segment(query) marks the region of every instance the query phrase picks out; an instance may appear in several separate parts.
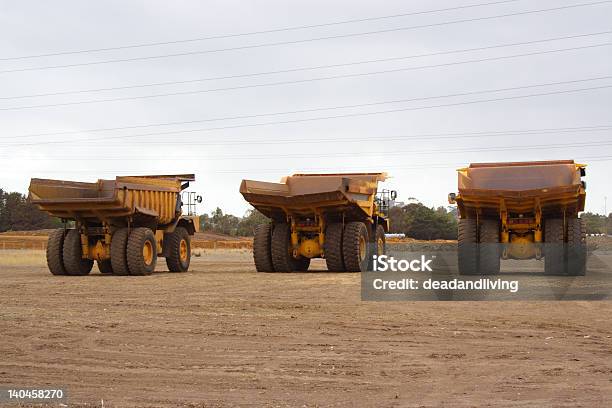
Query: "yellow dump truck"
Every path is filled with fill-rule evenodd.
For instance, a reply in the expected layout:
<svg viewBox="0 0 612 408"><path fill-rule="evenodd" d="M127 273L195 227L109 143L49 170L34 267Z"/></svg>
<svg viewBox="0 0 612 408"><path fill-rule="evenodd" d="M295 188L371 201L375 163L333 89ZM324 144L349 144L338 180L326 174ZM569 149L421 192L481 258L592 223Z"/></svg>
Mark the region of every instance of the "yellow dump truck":
<svg viewBox="0 0 612 408"><path fill-rule="evenodd" d="M312 258L325 258L329 271L366 271L374 254L383 254L385 250L385 233L389 228L388 212L390 200L395 200L395 191L378 191L378 183L386 179L386 173L351 173L347 174L296 174L282 179L280 183L243 180L239 191L249 203L270 219L270 223L258 226L255 233L253 253L257 272L287 272L308 270Z"/></svg>
<svg viewBox="0 0 612 408"><path fill-rule="evenodd" d="M458 237L458 265L460 274L497 274L500 269L500 259L540 259L544 257L545 273L551 275L584 275L586 268L586 232L583 220L579 218L580 212L584 210L586 194L586 184L582 179L585 175L585 165L576 163L572 160L555 161L495 163L478 163L458 170L458 194L450 193L448 202L457 204L460 215Z"/></svg>
<svg viewBox="0 0 612 408"><path fill-rule="evenodd" d="M49 236L47 250L47 262L50 272L55 275L89 275L95 260L101 273L121 275L149 275L154 271L158 256L165 257L168 268L173 272L183 272L188 270L191 257L190 237L200 228L197 215L182 215L181 192L195 179L194 175L118 177L114 180L99 180L93 183L40 179L32 179L29 188L29 200L42 210L64 221L64 227L53 231ZM74 221L74 228L68 228L68 221Z"/></svg>

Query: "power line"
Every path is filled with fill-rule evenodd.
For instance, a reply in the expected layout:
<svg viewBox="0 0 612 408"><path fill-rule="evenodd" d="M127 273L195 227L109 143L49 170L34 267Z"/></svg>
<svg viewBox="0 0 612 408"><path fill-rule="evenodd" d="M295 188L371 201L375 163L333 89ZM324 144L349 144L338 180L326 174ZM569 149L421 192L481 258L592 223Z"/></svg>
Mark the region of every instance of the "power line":
<svg viewBox="0 0 612 408"><path fill-rule="evenodd" d="M320 37L305 39L251 45L198 51L138 57L81 63L35 67L21 68L0 71L0 74L51 69L76 67L147 60L184 56L249 49L285 45L291 45L316 41L362 36L417 29L450 25L476 21L480 21L547 12L610 3L612 0L603 0L595 2L575 4L544 9L530 10L526 11L489 16L466 19L455 20L437 23L396 28L363 32Z"/></svg>
<svg viewBox="0 0 612 408"><path fill-rule="evenodd" d="M41 54L14 57L0 58L0 61L4 61L25 59L77 54L108 51L146 47L177 44L184 43L246 36L307 29L371 21L426 14L465 9L493 5L517 2L518 0L505 0L492 2L475 4L423 11L403 13L383 16L364 18L338 21L334 22L288 27L232 34L216 35L186 39L136 44L122 46L99 48Z"/></svg>
<svg viewBox="0 0 612 408"><path fill-rule="evenodd" d="M387 136L350 137L346 138L332 137L325 138L291 139L259 140L233 140L197 142L189 141L189 146L223 146L246 145L266 145L289 144L315 144L351 143L381 141L402 141L406 140L417 141L428 141L479 138L490 138L528 135L529 136L538 135L593 132L599 132L612 130L612 126L601 126L599 127L588 127L529 130L523 131L513 131L453 133L434 133L411 135ZM165 145L169 143L165 142L153 142L148 143L155 145Z"/></svg>
<svg viewBox="0 0 612 408"><path fill-rule="evenodd" d="M309 144L314 143L318 144L372 142L373 141L384 141L382 142L407 140L418 141L428 141L478 138L490 138L516 136L533 136L538 135L574 133L607 131L612 130L612 126L601 126L603 127L563 128L552 130L516 131L496 132L456 133L448 133L394 136L373 136L361 138L352 137L346 138L336 138L314 139L310 138L306 139L278 139L273 141L267 140L236 140L220 142L216 141L202 142L189 142L189 146L221 146L244 145L295 144ZM149 142L149 144L162 145L169 144L166 142Z"/></svg>
<svg viewBox="0 0 612 408"><path fill-rule="evenodd" d="M300 123L314 121L363 116L371 116L384 114L447 107L493 102L522 99L534 97L555 95L596 90L603 89L612 88L612 85L592 87L549 92L496 98L443 104L417 107L391 109L389 110L346 114L322 117L298 119L250 124L238 125L173 132L167 132L164 134L172 134L194 132L200 132L230 129L274 125L283 124ZM35 146L53 144L71 143L87 141L130 139L145 136L150 136L154 134L138 134L134 135L126 135L67 140L53 141L45 141L30 143L11 144L3 145L4 147L25 146Z"/></svg>
<svg viewBox="0 0 612 408"><path fill-rule="evenodd" d="M560 52L581 50L612 45L612 43L599 44L584 46L519 54L447 63L394 69L351 74L347 74L277 82L260 84L247 85L199 90L135 96L70 102L23 106L4 108L0 108L0 111L9 111L68 106L125 101L157 98L162 97L190 95L204 93L265 87L304 83L319 81L359 77L424 69L446 67L474 63L503 60L514 58L547 54Z"/></svg>
<svg viewBox="0 0 612 408"><path fill-rule="evenodd" d="M364 171L364 166L358 167L354 166L350 167L343 167L339 166L331 167L308 167L310 168L299 167L291 171L286 167L282 168L268 168L254 167L239 169L224 170L219 168L207 169L207 173L218 174L241 174L257 172L258 173L280 173L285 175L289 172L319 172L327 171L334 172L367 171L367 169L372 169L377 171L381 170L381 166L385 170L420 170L427 171L431 169L454 169L465 165L469 160L461 162L457 162L453 164L447 162L443 163L421 163L410 166L398 165L391 165L387 163L383 166L378 165L374 168L368 165ZM117 170L111 171L97 171L94 173L87 173L82 170L36 170L42 174L72 174L97 176L101 174L117 175L118 174L129 174L134 175L134 171ZM601 162L612 161L612 155L604 156L579 156L580 161L597 162Z"/></svg>
<svg viewBox="0 0 612 408"><path fill-rule="evenodd" d="M513 136L528 136L554 134L556 135L570 133L599 132L612 130L612 125L597 125L592 126L534 129L512 130L497 131L440 133L430 133L410 135L390 136L371 136L360 138L352 137L346 138L332 137L324 138L259 140L231 140L199 142L188 141L190 146L222 146L245 145L263 145L286 144L309 144L314 143L319 144L368 142L377 141L427 140L428 141L437 140L458 139L508 137ZM161 142L149 141L147 145L162 145L175 144L174 140L170 142ZM7 157L14 157L14 155L4 156Z"/></svg>
<svg viewBox="0 0 612 408"><path fill-rule="evenodd" d="M547 144L542 145L506 146L499 147L469 148L414 150L415 149L401 151L395 150L390 152L386 151L378 152L349 152L322 154L318 154L317 157L353 157L357 155L362 156L394 156L410 154L423 154L456 153L487 152L512 151L534 150L545 149L560 149L582 147L595 147L612 146L612 141L608 140L588 143L573 143L562 145L557 144L553 145ZM302 155L298 154L292 154L282 155L274 154L272 155L258 155L260 156L251 155L242 157L233 155L223 156L218 155L206 157L207 160L226 160L231 158L239 160L248 159L264 159L283 158L287 159L294 158L308 158L313 156L306 154Z"/></svg>
<svg viewBox="0 0 612 408"><path fill-rule="evenodd" d="M284 139L271 141L267 140L236 140L220 142L216 141L208 142L190 142L190 146L213 145L221 146L242 145L290 144L329 143L341 143L360 142L377 141L426 140L438 140L457 139L506 137L513 136L558 134L567 133L597 132L612 130L612 126L602 126L599 127L563 128L526 131L485 132L467 133L448 133L428 134L401 136L372 136L365 138L357 138L353 137L345 138L307 139ZM154 145L159 143L152 142Z"/></svg>
<svg viewBox="0 0 612 408"><path fill-rule="evenodd" d="M46 93L0 97L0 100L6 100L65 95L120 90L149 87L185 84L210 81L242 78L295 72L342 67L375 63L427 57L469 52L508 47L541 43L554 41L603 35L612 33L612 31L603 31L599 32L582 34L549 38L545 39L495 45L464 49L437 52L395 57L325 65L305 67L301 67L279 70L224 76L175 81L171 81L143 84L127 85L123 86L67 91L50 92Z"/></svg>
<svg viewBox="0 0 612 408"><path fill-rule="evenodd" d="M9 136L0 136L0 139L19 139L24 138L66 135L72 134L91 133L124 130L129 130L152 127L172 126L190 124L201 123L207 121L207 119L198 119L194 120L184 121L166 122L158 123L116 127L99 128L71 131L48 132L42 133L34 133ZM456 96L454 95L444 95L447 96Z"/></svg>
<svg viewBox="0 0 612 408"><path fill-rule="evenodd" d="M568 81L552 82L503 88L492 89L431 96L416 98L401 99L367 103L348 105L339 105L328 107L323 107L297 110L244 115L202 119L178 122L170 122L135 126L108 128L91 129L80 131L72 131L69 133L89 133L113 130L119 130L132 129L135 127L155 127L182 124L189 124L241 119L250 119L262 117L317 112L331 110L354 108L363 108L363 107L397 103L413 102L434 99L447 98L461 96L477 95L485 93L501 92L542 87L547 86L560 85L603 80L612 78L612 74L607 76L585 78ZM195 129L139 134L131 137L148 136L158 136L171 134L190 133L210 130L210 128ZM44 136L66 134L60 132L58 133L46 133L26 135L8 136L3 137L2 139L9 139L26 138L37 136ZM35 145L39 143L33 143L30 145Z"/></svg>
<svg viewBox="0 0 612 408"><path fill-rule="evenodd" d="M418 170L427 171L430 169L455 169L458 167L465 166L466 162L452 164L446 163L423 163L411 166L399 166L386 164L375 168L367 167L377 171L382 167L385 170ZM259 173L276 173L287 174L287 168L247 168L245 169L235 169L229 170L211 169L206 171L211 173L224 174L239 174L256 172ZM332 167L304 168L298 167L299 171L295 170L292 172L320 172L324 171L339 172L346 172L357 171L362 172L368 170L361 167L351 166L353 167ZM586 156L581 158L591 162L612 161L612 156L596 156L592 157ZM106 174L117 174L110 172ZM74 172L80 174L82 172Z"/></svg>
<svg viewBox="0 0 612 408"><path fill-rule="evenodd" d="M511 87L457 93L424 97L393 100L347 105L339 105L328 107L322 107L298 110L274 112L213 118L201 119L188 121L157 124L141 125L139 127L154 127L181 124L189 124L254 118L295 114L310 113L322 111L364 107L388 104L412 102L435 99L482 94L526 89L549 86L560 85L603 80L612 78L612 75L605 76L586 78L574 80L544 83ZM141 134L136 136L150 136L207 131L207 129L193 129L181 131L173 131ZM126 127L122 128L107 128L78 131L78 133L85 133L108 130L128 129L132 127ZM53 132L48 134L28 135L3 137L3 139L20 138L45 135L53 135Z"/></svg>
<svg viewBox="0 0 612 408"><path fill-rule="evenodd" d="M328 158L332 157L337 158L344 157L351 158L357 156L361 157L374 156L395 156L409 154L435 154L458 153L489 152L512 151L537 150L546 149L560 149L586 147L597 147L612 146L612 141L608 140L589 142L582 142L563 144L556 144L520 145L489 147L475 147L444 149L408 150L379 151L377 152L368 151L329 153L317 154L317 158ZM311 158L312 154L298 154L292 153L287 154L245 155L241 156L233 154L231 155L205 155L191 156L183 155L176 157L171 157L165 156L158 159L162 160L200 159L211 160L259 160L282 159L292 159ZM55 160L109 160L125 160L128 158L114 157L109 158L100 156L83 158L75 157L62 157L52 158ZM141 157L140 160L149 160L151 158ZM131 156L128 160L134 160ZM50 160L47 156L45 159Z"/></svg>

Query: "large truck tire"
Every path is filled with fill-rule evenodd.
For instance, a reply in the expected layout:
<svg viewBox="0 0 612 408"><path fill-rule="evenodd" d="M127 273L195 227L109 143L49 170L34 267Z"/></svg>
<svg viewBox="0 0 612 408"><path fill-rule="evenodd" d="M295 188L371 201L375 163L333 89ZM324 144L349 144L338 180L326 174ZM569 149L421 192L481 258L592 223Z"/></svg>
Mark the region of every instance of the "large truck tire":
<svg viewBox="0 0 612 408"><path fill-rule="evenodd" d="M191 243L188 231L182 227L177 227L173 232L165 235L164 240L164 244L167 248L166 264L170 272L185 272L189 269L191 257Z"/></svg>
<svg viewBox="0 0 612 408"><path fill-rule="evenodd" d="M271 245L273 224L269 223L256 226L255 230L253 244L253 253L254 261L257 272L274 272L275 270L272 261Z"/></svg>
<svg viewBox="0 0 612 408"><path fill-rule="evenodd" d="M458 269L460 275L476 275L479 273L478 268L478 243L477 224L476 219L463 218L459 220L458 227Z"/></svg>
<svg viewBox="0 0 612 408"><path fill-rule="evenodd" d="M479 256L478 263L480 275L495 275L500 273L500 250L499 245L500 239L499 235L500 224L498 220L490 219L483 219L480 224L479 251Z"/></svg>
<svg viewBox="0 0 612 408"><path fill-rule="evenodd" d="M135 275L139 276L152 274L156 267L157 255L157 246L154 233L150 228L139 227L132 230L129 236L127 246L127 261L130 275Z"/></svg>
<svg viewBox="0 0 612 408"><path fill-rule="evenodd" d="M273 267L276 272L283 272L304 271L308 269L310 263L310 259L302 257L299 259L294 258L292 254L291 241L291 229L289 224L282 223L284 224L275 224L272 232L271 247L271 252Z"/></svg>
<svg viewBox="0 0 612 408"><path fill-rule="evenodd" d="M545 269L545 275L565 275L565 264L564 223L562 219L551 218L544 221L544 235L545 249L544 253Z"/></svg>
<svg viewBox="0 0 612 408"><path fill-rule="evenodd" d="M98 268L101 274L113 274L113 270L111 261L112 260L108 259L102 261L98 260L97 263Z"/></svg>
<svg viewBox="0 0 612 408"><path fill-rule="evenodd" d="M111 241L111 262L113 274L118 275L129 275L129 269L127 261L127 245L129 234L128 228L120 228L113 233Z"/></svg>
<svg viewBox="0 0 612 408"><path fill-rule="evenodd" d="M324 252L328 271L335 272L342 272L346 271L344 263L342 250L343 242L343 235L344 225L341 223L330 223L325 230Z"/></svg>
<svg viewBox="0 0 612 408"><path fill-rule="evenodd" d="M571 276L584 276L586 273L587 247L586 240L586 227L583 219L577 218L568 219L567 230L567 254L566 273Z"/></svg>
<svg viewBox="0 0 612 408"><path fill-rule="evenodd" d="M80 232L74 228L67 231L64 239L63 252L63 260L65 269L69 275L80 276L89 274L93 267L93 260L82 258L82 249Z"/></svg>
<svg viewBox="0 0 612 408"><path fill-rule="evenodd" d="M343 260L347 271L352 272L364 272L367 270L369 262L369 241L368 230L366 226L363 222L350 222L345 225L343 236Z"/></svg>
<svg viewBox="0 0 612 408"><path fill-rule="evenodd" d="M378 256L386 254L386 240L385 231L382 225L378 225L376 229L375 238L375 246L374 248L376 252L377 257Z"/></svg>
<svg viewBox="0 0 612 408"><path fill-rule="evenodd" d="M386 240L385 233L384 229L382 225L377 225L371 237L370 244L370 249L371 255L376 255L377 257L386 254ZM370 256L367 270L372 271L374 268L374 263L373 256Z"/></svg>
<svg viewBox="0 0 612 408"><path fill-rule="evenodd" d="M49 234L46 252L47 265L50 272L54 275L68 275L63 263L63 250L65 230L62 228L54 230Z"/></svg>

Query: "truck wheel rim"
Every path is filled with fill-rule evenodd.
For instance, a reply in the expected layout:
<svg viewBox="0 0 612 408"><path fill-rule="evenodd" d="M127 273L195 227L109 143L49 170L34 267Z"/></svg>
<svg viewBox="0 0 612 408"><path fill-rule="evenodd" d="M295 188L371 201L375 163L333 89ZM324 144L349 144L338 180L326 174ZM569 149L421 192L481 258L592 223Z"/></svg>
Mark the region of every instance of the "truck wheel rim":
<svg viewBox="0 0 612 408"><path fill-rule="evenodd" d="M359 241L359 257L362 262L366 257L366 241L364 237L362 236L360 236Z"/></svg>
<svg viewBox="0 0 612 408"><path fill-rule="evenodd" d="M146 241L144 244L143 249L143 255L144 263L147 265L151 265L153 261L153 249L152 245L150 241Z"/></svg>
<svg viewBox="0 0 612 408"><path fill-rule="evenodd" d="M181 261L186 261L188 257L188 251L187 244L186 240L182 239L180 243L179 253Z"/></svg>

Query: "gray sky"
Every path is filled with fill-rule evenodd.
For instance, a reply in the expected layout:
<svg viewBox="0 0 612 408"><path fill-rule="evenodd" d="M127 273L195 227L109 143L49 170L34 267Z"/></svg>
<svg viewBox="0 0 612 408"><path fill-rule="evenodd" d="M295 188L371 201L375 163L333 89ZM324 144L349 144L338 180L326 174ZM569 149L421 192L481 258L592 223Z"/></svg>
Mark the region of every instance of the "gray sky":
<svg viewBox="0 0 612 408"><path fill-rule="evenodd" d="M440 1L176 1L25 1L0 3L0 153L3 162L0 187L26 192L30 177L90 180L118 175L196 172L199 181L193 187L203 195L205 212L217 206L240 216L249 208L237 191L242 178L275 181L296 171L388 171L392 177L385 186L399 191L399 200L415 197L428 205L446 205L446 194L456 190L456 168L471 162L571 159L587 163L587 210L603 213L604 195L610 195L612 164L612 128L584 129L589 127L612 126L612 87L565 93L559 91L612 86L612 78L441 98L436 96L599 78L612 75L612 45L611 33L475 51L338 67L130 89L7 99L11 97L219 77L419 55L612 31L612 3L443 25L439 23L580 4L590 1L517 1L463 9L296 30L125 49L21 59L8 58L189 39L408 13L482 3L488 0ZM434 26L358 36L137 61L30 70L23 69L233 48L424 25ZM71 103L187 92L181 95L79 104ZM191 121L196 123L102 131L89 130ZM535 55L459 64L467 61L555 50L564 50ZM374 105L287 114L267 115L274 113L366 104ZM525 134L492 134L493 132L535 130ZM311 78L354 75L326 80L303 81ZM256 85L292 81L299 83L252 87ZM358 76L354 74L391 70L400 71ZM583 129L542 132L546 129L576 128ZM70 132L39 137L32 134ZM519 98L515 97L543 93L550 95ZM234 90L199 91L248 86ZM227 117L265 115L231 120ZM345 115L334 119L303 120ZM471 102L502 98L514 98L487 102Z"/></svg>

